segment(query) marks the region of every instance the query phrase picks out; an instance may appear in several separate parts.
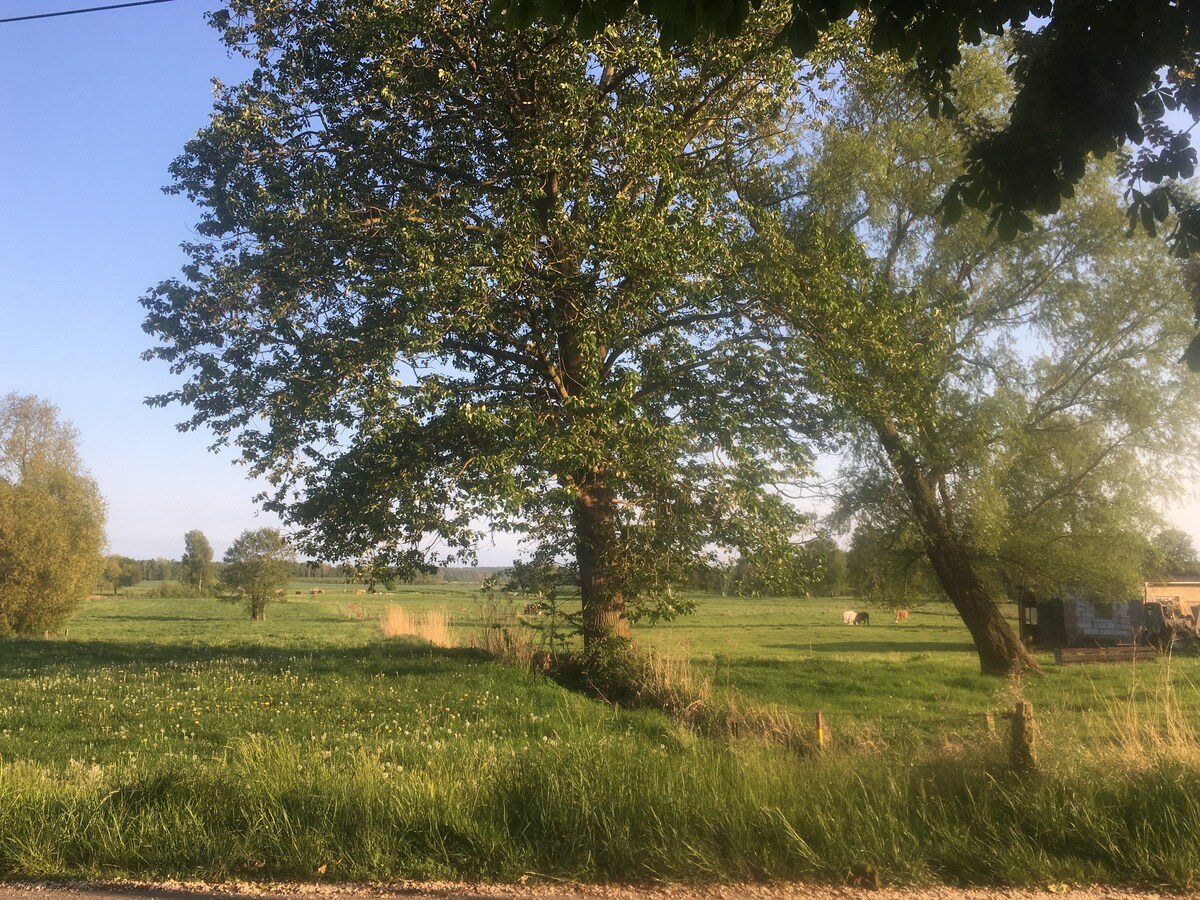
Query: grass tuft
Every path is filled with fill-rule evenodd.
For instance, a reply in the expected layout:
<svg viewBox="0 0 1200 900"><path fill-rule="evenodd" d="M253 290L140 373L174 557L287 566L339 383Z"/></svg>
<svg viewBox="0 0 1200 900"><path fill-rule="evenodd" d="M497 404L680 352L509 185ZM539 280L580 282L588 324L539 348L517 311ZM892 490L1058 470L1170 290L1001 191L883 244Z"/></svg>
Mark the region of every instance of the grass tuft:
<svg viewBox="0 0 1200 900"><path fill-rule="evenodd" d="M399 605L391 604L386 607L380 618L380 629L384 637L413 636L439 647L453 647L454 643L451 637L448 612L444 609L431 609L413 613Z"/></svg>

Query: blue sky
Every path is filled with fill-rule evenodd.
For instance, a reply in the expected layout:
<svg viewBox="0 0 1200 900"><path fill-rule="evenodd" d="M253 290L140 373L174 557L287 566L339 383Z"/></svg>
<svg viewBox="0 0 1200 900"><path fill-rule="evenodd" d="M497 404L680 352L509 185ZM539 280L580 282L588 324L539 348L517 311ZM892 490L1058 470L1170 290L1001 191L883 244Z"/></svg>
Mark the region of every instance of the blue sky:
<svg viewBox="0 0 1200 900"><path fill-rule="evenodd" d="M82 454L109 503L110 550L134 557L181 556L185 531L203 529L219 554L244 529L277 522L256 510L251 498L258 491L228 454L209 454L207 434L180 434L174 427L182 412L145 408L142 399L175 383L163 365L139 360L148 344L137 299L155 282L176 274L183 260L178 245L189 238L196 214L185 199L163 195L169 163L208 116L213 75L235 82L247 68L242 60L231 60L203 18L209 0L179 0L159 5L0 25L0 392L35 394L56 404L82 435ZM71 0L5 0L0 18L71 8Z"/></svg>
<svg viewBox="0 0 1200 900"><path fill-rule="evenodd" d="M185 417L181 408L151 409L142 400L178 384L164 364L139 359L152 340L140 330L144 312L136 301L155 283L178 274L184 259L178 245L193 238L198 212L185 198L164 195L170 163L207 119L212 107L212 77L234 84L250 71L244 59L230 58L204 14L220 5L216 0L176 0L156 5L0 24L0 393L34 394L55 404L81 433L82 455L109 503L109 551L137 558L180 557L186 531L203 530L219 556L244 529L278 524L277 519L256 509L253 498L262 487L248 480L232 452L209 453L209 433L181 433L173 426ZM3 0L0 19L102 4L116 0ZM480 549L480 564L505 565L514 558L515 540L500 536Z"/></svg>
<svg viewBox="0 0 1200 900"><path fill-rule="evenodd" d="M212 105L211 78L234 82L249 70L241 59L230 59L203 17L213 0L177 0L157 5L0 25L0 392L35 394L56 404L82 434L82 453L109 502L110 551L140 558L182 555L184 532L199 527L220 554L243 529L276 524L274 518L256 511L252 499L259 488L248 480L231 453L209 454L207 433L179 433L174 427L183 411L149 409L142 400L177 384L164 365L139 360L150 339L141 331L142 311L136 300L158 281L176 275L184 260L178 244L191 238L197 211L183 198L163 195L168 165L206 119ZM53 0L3 0L0 18L100 4ZM1200 508L1191 497L1169 515L1200 541ZM482 564L505 564L512 558L512 541L481 549Z"/></svg>

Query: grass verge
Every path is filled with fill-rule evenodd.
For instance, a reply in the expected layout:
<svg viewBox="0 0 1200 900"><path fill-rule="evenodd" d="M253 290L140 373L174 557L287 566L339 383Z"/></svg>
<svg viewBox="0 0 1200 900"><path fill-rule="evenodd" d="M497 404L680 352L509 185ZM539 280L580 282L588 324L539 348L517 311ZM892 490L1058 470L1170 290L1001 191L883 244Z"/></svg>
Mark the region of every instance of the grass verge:
<svg viewBox="0 0 1200 900"><path fill-rule="evenodd" d="M567 741L525 752L472 745L401 765L367 753L325 757L284 738L258 737L233 740L224 757L191 767L141 767L130 771L80 765L63 771L29 764L6 764L0 776L0 872L10 878L413 879L514 880L523 876L594 881L861 880L867 883L1033 885L1051 882L1151 884L1188 888L1200 866L1200 803L1193 788L1200 770L1164 757L1127 769L1074 762L1050 767L1032 779L1016 780L993 747L958 756L913 760L852 755L806 759L761 745L722 746L703 740L672 744L582 727Z"/></svg>

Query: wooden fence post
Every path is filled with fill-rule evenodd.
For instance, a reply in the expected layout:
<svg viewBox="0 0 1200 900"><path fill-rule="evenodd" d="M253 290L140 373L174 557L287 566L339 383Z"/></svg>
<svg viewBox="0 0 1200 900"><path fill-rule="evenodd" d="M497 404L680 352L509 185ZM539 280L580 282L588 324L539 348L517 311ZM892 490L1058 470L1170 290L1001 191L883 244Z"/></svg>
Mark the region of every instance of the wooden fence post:
<svg viewBox="0 0 1200 900"><path fill-rule="evenodd" d="M1016 703L1013 717L1011 758L1014 768L1021 772L1028 772L1037 769L1036 730L1032 704L1026 700Z"/></svg>
<svg viewBox="0 0 1200 900"><path fill-rule="evenodd" d="M826 744L826 730L822 712L817 710L816 717L816 729L818 750L824 751Z"/></svg>

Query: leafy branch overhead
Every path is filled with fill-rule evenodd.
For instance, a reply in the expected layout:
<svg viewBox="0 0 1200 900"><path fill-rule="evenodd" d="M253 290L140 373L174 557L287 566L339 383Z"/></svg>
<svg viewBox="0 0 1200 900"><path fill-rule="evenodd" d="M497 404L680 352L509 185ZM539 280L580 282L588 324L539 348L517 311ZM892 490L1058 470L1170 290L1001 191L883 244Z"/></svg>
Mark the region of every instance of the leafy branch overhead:
<svg viewBox="0 0 1200 900"><path fill-rule="evenodd" d="M1122 153L1130 224L1154 233L1169 221L1172 252L1185 257L1200 249L1200 209L1191 194L1174 183L1194 173L1198 159L1190 138L1190 124L1200 116L1200 88L1195 80L1200 43L1200 3L1174 0L1116 0L1099 4L1085 0L947 0L937 3L878 0L793 0L779 36L798 58L810 54L838 23L857 17L869 23L869 47L877 53L890 52L909 62L933 117L956 115L958 108L951 74L961 62L963 45L979 45L990 36L1009 35L1013 50L1011 66L1018 90L1003 125L979 121L963 122L974 138L962 172L946 190L940 210L945 222L955 223L967 207L988 211L992 227L1006 240L1032 228L1034 216L1056 213L1075 192L1090 158ZM709 34L738 35L755 4L748 0L640 0L637 7L660 23L667 43L688 43ZM505 15L519 24L538 16L554 21L574 21L582 31L591 32L621 18L632 4L627 0L511 0ZM1200 344L1194 343L1188 353L1189 366L1200 370Z"/></svg>

